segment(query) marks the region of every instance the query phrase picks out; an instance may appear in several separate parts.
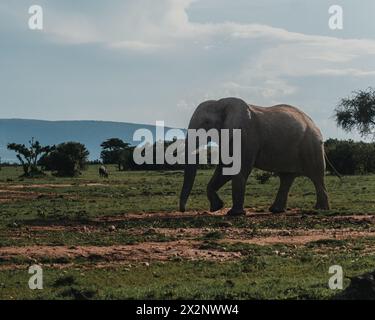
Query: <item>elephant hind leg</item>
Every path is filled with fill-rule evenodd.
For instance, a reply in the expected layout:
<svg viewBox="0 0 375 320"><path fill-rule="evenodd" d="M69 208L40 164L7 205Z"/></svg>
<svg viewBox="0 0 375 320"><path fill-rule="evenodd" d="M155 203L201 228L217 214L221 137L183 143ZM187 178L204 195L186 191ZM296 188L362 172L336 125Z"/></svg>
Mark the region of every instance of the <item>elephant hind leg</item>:
<svg viewBox="0 0 375 320"><path fill-rule="evenodd" d="M275 200L269 210L274 213L278 213L285 212L286 210L287 202L289 191L296 177L296 175L291 173L280 173L279 176L280 180L280 184L278 192Z"/></svg>
<svg viewBox="0 0 375 320"><path fill-rule="evenodd" d="M207 196L210 202L210 210L211 212L219 210L223 208L224 204L223 202L218 195L217 192L222 186L230 180L231 180L232 176L227 176L223 175L222 170L223 169L221 166L217 166L213 176L212 177L207 186Z"/></svg>
<svg viewBox="0 0 375 320"><path fill-rule="evenodd" d="M318 176L310 177L310 178L314 184L316 191L317 200L316 201L315 209L322 210L329 210L330 208L329 199L324 180L324 175L320 175Z"/></svg>

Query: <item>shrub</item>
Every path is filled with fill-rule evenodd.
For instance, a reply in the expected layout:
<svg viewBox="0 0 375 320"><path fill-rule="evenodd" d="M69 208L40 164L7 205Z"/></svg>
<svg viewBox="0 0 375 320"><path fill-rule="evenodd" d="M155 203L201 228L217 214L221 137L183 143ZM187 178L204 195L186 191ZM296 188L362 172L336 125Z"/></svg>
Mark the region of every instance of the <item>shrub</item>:
<svg viewBox="0 0 375 320"><path fill-rule="evenodd" d="M352 140L346 140L348 141L334 139L330 139L325 142L325 151L329 160L339 173L349 175L360 174L375 173L375 143L355 142ZM333 173L333 168L327 163L327 170Z"/></svg>
<svg viewBox="0 0 375 320"><path fill-rule="evenodd" d="M264 184L268 182L272 176L273 174L270 172L262 171L255 173L255 178L260 184Z"/></svg>
<svg viewBox="0 0 375 320"><path fill-rule="evenodd" d="M60 176L76 176L80 174L82 170L86 169L89 152L83 144L76 142L67 142L59 145L47 156L43 157L40 161L40 165L44 167L47 170L53 171L55 175Z"/></svg>

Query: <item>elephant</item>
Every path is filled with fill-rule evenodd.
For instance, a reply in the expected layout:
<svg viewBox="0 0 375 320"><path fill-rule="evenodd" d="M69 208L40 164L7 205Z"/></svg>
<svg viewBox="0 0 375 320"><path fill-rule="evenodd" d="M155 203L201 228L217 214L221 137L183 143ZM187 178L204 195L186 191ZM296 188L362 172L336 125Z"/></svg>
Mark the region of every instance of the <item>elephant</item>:
<svg viewBox="0 0 375 320"><path fill-rule="evenodd" d="M222 209L224 204L217 193L220 188L229 181L232 180L232 207L226 214L231 216L244 215L244 199L247 180L253 168L259 169L275 173L279 176L280 184L275 200L269 209L271 213L281 213L286 211L289 191L296 177L301 176L306 176L313 182L316 192L316 209L329 210L330 206L324 178L325 174L325 154L322 134L311 118L299 109L289 105L282 104L269 107L262 107L248 104L242 99L231 97L218 100L205 101L198 106L192 116L189 125L189 129L202 129L206 130L215 129L241 129L241 167L239 173L234 175L223 175L223 168L226 166L219 162L212 177L207 186L207 195L210 205L210 212ZM183 184L180 196L180 212L185 211L187 201L193 186L197 170L197 165L185 163Z"/></svg>

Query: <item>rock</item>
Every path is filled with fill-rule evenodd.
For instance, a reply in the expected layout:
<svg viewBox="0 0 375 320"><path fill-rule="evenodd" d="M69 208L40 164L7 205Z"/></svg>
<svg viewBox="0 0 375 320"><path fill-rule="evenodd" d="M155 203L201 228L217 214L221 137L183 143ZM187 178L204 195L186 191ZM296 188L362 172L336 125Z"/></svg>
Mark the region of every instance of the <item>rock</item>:
<svg viewBox="0 0 375 320"><path fill-rule="evenodd" d="M147 267L151 266L150 265L150 263L146 262L144 262L143 265Z"/></svg>
<svg viewBox="0 0 375 320"><path fill-rule="evenodd" d="M114 232L112 231L116 231L116 227L114 225L110 225L112 226L109 226L108 230L109 228L109 231Z"/></svg>
<svg viewBox="0 0 375 320"><path fill-rule="evenodd" d="M290 236L292 233L289 231L286 230L282 231L279 233L281 237L282 236Z"/></svg>
<svg viewBox="0 0 375 320"><path fill-rule="evenodd" d="M232 227L233 225L231 222L227 221L223 221L219 223L218 222L219 227L225 227L223 228L228 227Z"/></svg>
<svg viewBox="0 0 375 320"><path fill-rule="evenodd" d="M375 269L374 271L358 276L351 278L351 282L349 286L343 291L334 297L334 299L339 300L375 300Z"/></svg>

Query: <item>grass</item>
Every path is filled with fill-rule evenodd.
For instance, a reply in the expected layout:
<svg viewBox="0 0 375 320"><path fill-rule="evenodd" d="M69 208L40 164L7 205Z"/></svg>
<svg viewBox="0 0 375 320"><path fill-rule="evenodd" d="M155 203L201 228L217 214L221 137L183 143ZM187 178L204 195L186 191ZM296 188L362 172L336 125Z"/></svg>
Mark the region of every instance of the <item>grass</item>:
<svg viewBox="0 0 375 320"><path fill-rule="evenodd" d="M314 255L309 256L303 251L294 256L280 256L275 254L273 250L262 250L256 254L258 250L249 250L253 253L239 262L216 263L205 261L182 261L162 263L153 263L149 266L135 265L123 267L99 269L91 268L73 268L65 270L46 268L44 272L44 289L35 291L29 290L26 284L29 276L26 270L9 270L0 272L0 298L37 299L84 299L88 298L103 299L197 299L319 299L332 297L335 293L327 287L328 269L330 265L340 262L348 276L364 272L374 265L374 257L365 257L359 260L356 254L328 256Z"/></svg>
<svg viewBox="0 0 375 320"><path fill-rule="evenodd" d="M36 262L29 256L0 256L0 299L187 299L329 299L337 293L328 289L328 267L336 263L343 267L346 276L352 276L372 270L375 260L374 256L375 240L370 237L339 239L321 239L297 246L289 244L258 245L239 241L226 241L226 231L231 229L246 230L246 239L252 239L275 230L325 230L330 229L360 231L374 231L373 221L369 220L340 219L345 216L375 214L375 176L359 176L345 177L342 182L335 177L327 176L327 185L330 195L332 210L326 212L313 210L315 195L312 183L304 178L298 178L292 188L288 204L290 208L298 208L299 214L264 216L277 191L278 179L272 176L268 183L260 184L252 177L248 182L245 205L260 215L252 218L198 215L181 217L176 216L160 218L152 216L140 219L114 219L132 213L149 213L177 211L179 191L182 183L182 172L117 172L115 167L110 167L110 179L99 179L96 166L91 166L79 178L57 178L50 175L37 179L20 179L21 167L7 167L0 169L0 248L41 245L48 246L97 246L130 245L151 242L163 242L191 239L179 229L203 229L202 233L191 238L198 250L241 253L241 258L223 261L213 261L202 259L194 261L176 257L163 261L151 260L146 264L141 261L134 261L111 264L101 256L63 257L43 257L36 263L42 264L44 273L44 289L33 291L27 285L30 276L27 271L29 265ZM199 171L188 206L190 210L205 211L209 207L205 192L207 183L212 175L212 170ZM228 207L231 202L231 189L229 183L219 192ZM15 197L12 201L6 201L10 196ZM108 221L102 217L112 217ZM174 231L170 233L159 230Z"/></svg>
<svg viewBox="0 0 375 320"><path fill-rule="evenodd" d="M109 168L112 174L108 180L99 179L97 172L97 166L90 166L79 179L57 178L49 175L40 179L18 179L21 168L3 168L0 172L0 184L27 185L26 191L44 193L53 192L53 195L41 196L37 199L20 201L2 204L1 209L1 220L18 219L52 218L73 219L117 214L129 212L146 212L175 211L178 207L178 196L182 181L182 172L125 172L116 172L114 167ZM338 213L343 214L364 213L375 213L375 199L372 194L375 189L375 176L361 176L345 177L343 183L335 177L329 176L327 180L327 187L330 192L332 210L324 215ZM257 183L254 178L249 179L246 194L246 207L253 207L260 212L267 211L276 193L278 186L278 178L272 177L269 183L263 184ZM289 200L289 207L296 207L304 209L311 213L315 200L315 196L312 183L307 178L298 178L292 188ZM198 172L196 181L188 207L193 210L205 210L209 207L205 192L207 183L212 174L211 169ZM230 205L231 200L230 182L220 192L226 204ZM36 188L32 186L36 184L59 184L63 186L59 188ZM81 186L87 184L98 184L103 185ZM63 187L67 184L73 184L73 187Z"/></svg>

